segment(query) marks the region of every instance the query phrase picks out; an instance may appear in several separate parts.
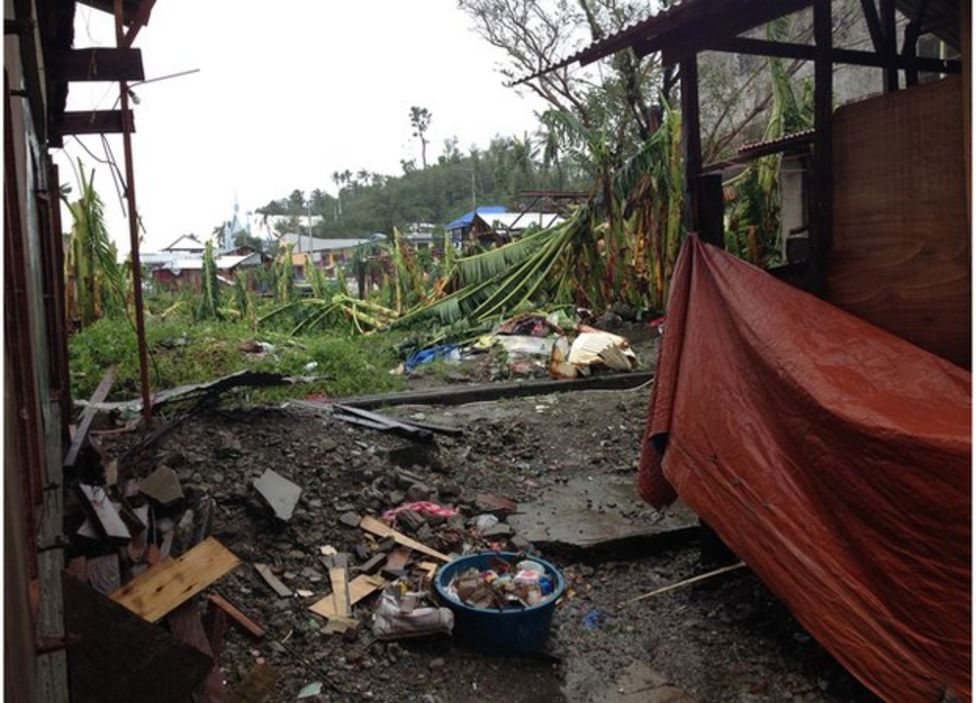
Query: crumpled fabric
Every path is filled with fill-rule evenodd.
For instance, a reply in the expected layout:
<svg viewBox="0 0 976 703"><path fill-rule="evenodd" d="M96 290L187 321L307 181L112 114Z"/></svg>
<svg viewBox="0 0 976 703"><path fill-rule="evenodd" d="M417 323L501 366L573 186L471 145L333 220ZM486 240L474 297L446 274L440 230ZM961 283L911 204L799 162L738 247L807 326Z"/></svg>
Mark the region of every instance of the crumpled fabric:
<svg viewBox="0 0 976 703"><path fill-rule="evenodd" d="M416 502L406 503L383 513L382 519L389 524L395 524L396 516L405 511L411 511L436 515L448 518L452 517L458 514L458 510L454 508L445 507L433 502L427 501L418 501Z"/></svg>
<svg viewBox="0 0 976 703"><path fill-rule="evenodd" d="M933 703L950 691L964 701L971 700L971 373L785 283L691 236L682 250L673 278L649 418L642 445L638 489L646 500L661 507L679 495L786 604L810 634L873 692L892 703Z"/></svg>

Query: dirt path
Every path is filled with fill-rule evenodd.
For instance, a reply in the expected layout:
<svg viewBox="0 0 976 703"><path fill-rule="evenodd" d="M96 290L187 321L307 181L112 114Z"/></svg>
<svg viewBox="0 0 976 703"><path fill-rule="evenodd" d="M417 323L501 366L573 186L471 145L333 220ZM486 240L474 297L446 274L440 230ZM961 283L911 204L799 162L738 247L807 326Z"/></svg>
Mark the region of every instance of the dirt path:
<svg viewBox="0 0 976 703"><path fill-rule="evenodd" d="M564 570L572 590L556 610L548 659L485 658L442 639L381 643L373 641L368 625L371 602L356 607L366 625L352 641L324 632L324 623L306 608L329 590L318 548L328 544L347 552L363 540L360 531L337 522L345 511L381 511L404 489L397 474L404 468L422 477L437 501L465 505L487 490L528 505L561 504L578 512L580 525L611 518L611 531L623 524L642 531L676 529L692 518L681 514L660 515L635 499L632 484L648 397L647 389L637 392L588 392L442 408L400 407L390 413L465 426L465 437L440 439L435 453L415 452L406 441L292 408L211 412L181 427L159 443L155 461L173 467L186 487L215 496L217 508L212 532L246 563L218 584L220 591L267 627L276 642L252 640L231 628L221 663L228 688L233 688L261 656L279 674L272 701L293 701L304 684L319 680L324 684L319 701L465 701L517 703L635 701L721 703L874 701L808 636L761 584L746 570L618 610L619 601L703 571L696 544L684 531L677 537L624 543L619 553L554 550L542 553ZM250 482L269 467L303 487L303 494L292 521L284 527L272 523L254 504ZM255 561L274 565L291 588L312 590L314 598L277 599L249 565ZM121 436L107 451L116 452L136 438ZM545 518L551 528L567 517Z"/></svg>

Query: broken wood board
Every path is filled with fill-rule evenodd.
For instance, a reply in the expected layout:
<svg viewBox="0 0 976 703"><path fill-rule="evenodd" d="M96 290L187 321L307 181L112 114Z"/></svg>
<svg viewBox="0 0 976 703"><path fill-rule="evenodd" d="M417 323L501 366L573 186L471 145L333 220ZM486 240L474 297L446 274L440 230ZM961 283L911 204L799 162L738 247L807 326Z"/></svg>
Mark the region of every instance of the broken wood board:
<svg viewBox="0 0 976 703"><path fill-rule="evenodd" d="M254 568L272 590L280 597L292 597L293 591L279 579L275 576L270 567L266 564L255 563Z"/></svg>
<svg viewBox="0 0 976 703"><path fill-rule="evenodd" d="M375 576L361 575L353 579L348 583L349 601L350 606L354 605L378 590L382 589L388 583L383 579ZM318 615L328 618L333 618L337 616L332 595L330 594L310 606L309 610Z"/></svg>
<svg viewBox="0 0 976 703"><path fill-rule="evenodd" d="M383 567L383 574L389 577L393 576L394 578L404 570L410 560L411 552L410 548L403 546L398 546L390 552Z"/></svg>
<svg viewBox="0 0 976 703"><path fill-rule="evenodd" d="M381 537L388 537L393 539L397 543L427 555L445 562L450 562L450 557L435 550L391 528L381 521L369 516L364 516L360 523L360 528L368 532Z"/></svg>
<svg viewBox="0 0 976 703"><path fill-rule="evenodd" d="M95 404L103 402L111 390L118 364L112 364L106 370L102 379L90 399L89 404L84 410L77 429L71 439L71 443L63 461L63 468L72 468L76 461L87 437L92 423L97 413Z"/></svg>
<svg viewBox="0 0 976 703"><path fill-rule="evenodd" d="M228 601L222 596L215 594L211 594L208 601L225 613L238 625L247 632L257 639L263 638L265 634L264 628L259 625L248 617L234 605Z"/></svg>
<svg viewBox="0 0 976 703"><path fill-rule="evenodd" d="M212 663L210 672L197 692L201 697L203 703L219 703L223 700L224 688L218 662L211 642L204 628L200 611L194 602L185 602L166 616L166 622L171 634L178 640L196 649L208 657Z"/></svg>
<svg viewBox="0 0 976 703"><path fill-rule="evenodd" d="M161 465L147 477L140 482L139 489L141 493L155 500L162 505L169 505L183 498L183 490L175 471L165 465Z"/></svg>
<svg viewBox="0 0 976 703"><path fill-rule="evenodd" d="M271 469L267 469L260 478L253 480L253 486L278 519L284 521L290 520L302 492L300 487Z"/></svg>
<svg viewBox="0 0 976 703"><path fill-rule="evenodd" d="M217 540L211 536L177 559L166 559L158 563L114 593L111 598L151 622L156 622L170 612L239 565L241 561Z"/></svg>
<svg viewBox="0 0 976 703"><path fill-rule="evenodd" d="M351 608L348 581L348 554L338 554L333 556L324 557L323 560L328 568L330 582L332 589L333 608L337 616L329 620L338 620L337 626L354 626L353 622L346 622L351 620Z"/></svg>
<svg viewBox="0 0 976 703"><path fill-rule="evenodd" d="M82 645L69 648L68 675L72 700L106 703L184 703L194 689L206 678L212 667L210 658L193 648L177 640L161 628L153 625L64 573L61 580L64 604L65 630L81 638Z"/></svg>
<svg viewBox="0 0 976 703"><path fill-rule="evenodd" d="M77 484L76 491L80 499L82 507L92 525L101 538L114 543L126 543L132 535L104 487L85 484Z"/></svg>

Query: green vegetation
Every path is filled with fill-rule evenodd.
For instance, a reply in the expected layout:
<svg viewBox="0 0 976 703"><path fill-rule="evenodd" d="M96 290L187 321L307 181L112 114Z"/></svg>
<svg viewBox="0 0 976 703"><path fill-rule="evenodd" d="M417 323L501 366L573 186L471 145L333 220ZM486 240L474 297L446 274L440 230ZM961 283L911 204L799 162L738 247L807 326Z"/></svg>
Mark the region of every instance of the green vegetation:
<svg viewBox="0 0 976 703"><path fill-rule="evenodd" d="M154 316L147 324L147 339L150 352L150 379L154 391L189 383L205 382L230 373L246 369L276 372L291 375L321 376L324 380L302 385L261 391L264 400L320 393L336 397L400 390L406 387L403 377L388 374L400 362L393 351L404 336L392 333L352 337L334 333L296 338L282 332L268 331L255 335L247 324L239 321L192 322L184 316L166 319ZM135 332L125 318L104 318L71 337L69 348L73 398L84 399L91 395L107 367L113 363L120 364L111 398L128 399L138 397L138 358ZM274 345L274 353L251 354L244 351L255 339Z"/></svg>

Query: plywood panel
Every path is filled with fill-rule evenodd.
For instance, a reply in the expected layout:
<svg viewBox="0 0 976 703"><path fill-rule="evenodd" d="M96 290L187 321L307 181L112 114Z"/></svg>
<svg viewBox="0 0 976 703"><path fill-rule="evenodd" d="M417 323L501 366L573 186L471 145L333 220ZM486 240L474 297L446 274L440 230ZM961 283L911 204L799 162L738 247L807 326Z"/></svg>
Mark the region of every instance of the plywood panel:
<svg viewBox="0 0 976 703"><path fill-rule="evenodd" d="M971 303L970 238L966 211L962 89L958 76L842 107L834 115L834 230L826 298L832 303L929 351L968 368L970 364L970 307Z"/></svg>
<svg viewBox="0 0 976 703"><path fill-rule="evenodd" d="M131 581L111 595L111 599L151 622L157 621L237 566L240 560L213 537L205 540L177 559L165 559Z"/></svg>

